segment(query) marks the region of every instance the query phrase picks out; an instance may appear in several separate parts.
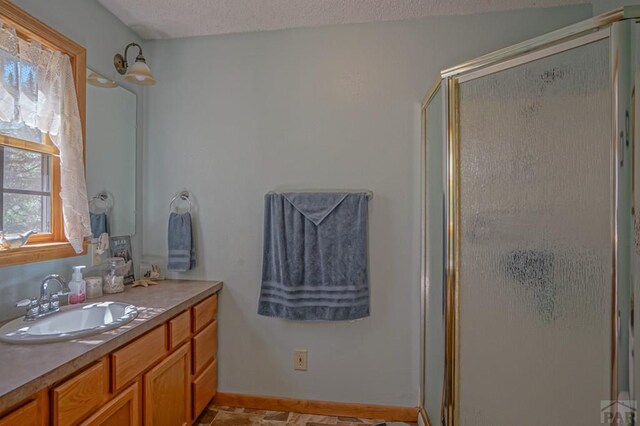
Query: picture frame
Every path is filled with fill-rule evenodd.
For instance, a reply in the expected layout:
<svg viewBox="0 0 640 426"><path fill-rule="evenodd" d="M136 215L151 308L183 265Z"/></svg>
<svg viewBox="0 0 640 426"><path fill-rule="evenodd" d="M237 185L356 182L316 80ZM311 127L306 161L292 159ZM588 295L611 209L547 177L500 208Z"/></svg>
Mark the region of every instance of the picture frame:
<svg viewBox="0 0 640 426"><path fill-rule="evenodd" d="M130 262L131 267L129 269L127 274L124 278L124 284L131 284L135 280L133 264L132 248L131 243L131 236L126 235L124 236L114 236L110 237L110 247L111 257L120 257L124 259L125 263Z"/></svg>

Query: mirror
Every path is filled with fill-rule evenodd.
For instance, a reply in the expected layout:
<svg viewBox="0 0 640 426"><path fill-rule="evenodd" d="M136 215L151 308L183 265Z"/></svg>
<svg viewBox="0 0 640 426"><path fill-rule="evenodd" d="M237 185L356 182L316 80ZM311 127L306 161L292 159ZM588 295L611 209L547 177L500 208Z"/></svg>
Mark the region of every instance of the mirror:
<svg viewBox="0 0 640 426"><path fill-rule="evenodd" d="M136 179L136 94L87 68L86 119L86 176L92 226L95 239L103 231L113 235L135 235Z"/></svg>

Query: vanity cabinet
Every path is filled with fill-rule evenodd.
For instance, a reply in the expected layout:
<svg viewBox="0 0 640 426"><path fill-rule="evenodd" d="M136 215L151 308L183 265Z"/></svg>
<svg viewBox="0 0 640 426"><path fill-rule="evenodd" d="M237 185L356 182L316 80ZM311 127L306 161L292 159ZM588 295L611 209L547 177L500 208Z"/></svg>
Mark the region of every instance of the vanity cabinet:
<svg viewBox="0 0 640 426"><path fill-rule="evenodd" d="M132 341L114 350L97 361L17 405L15 409L0 416L0 426L161 426L191 425L217 393L217 295L214 294L149 331Z"/></svg>

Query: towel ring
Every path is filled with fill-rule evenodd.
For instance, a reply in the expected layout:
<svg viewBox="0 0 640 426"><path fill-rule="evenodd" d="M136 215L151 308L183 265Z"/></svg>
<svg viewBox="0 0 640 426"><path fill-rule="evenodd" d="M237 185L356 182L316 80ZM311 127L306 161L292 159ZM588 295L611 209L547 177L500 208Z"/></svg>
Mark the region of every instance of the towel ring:
<svg viewBox="0 0 640 426"><path fill-rule="evenodd" d="M89 203L90 207L94 207L102 209L109 211L113 206L113 197L108 191L104 190L92 197ZM103 206L101 206L97 203L103 203Z"/></svg>
<svg viewBox="0 0 640 426"><path fill-rule="evenodd" d="M192 209L192 207L191 194L187 191L182 191L178 193L177 193L172 199L169 206L170 212L173 212L174 203L179 200L188 202L189 206L188 212L191 213Z"/></svg>

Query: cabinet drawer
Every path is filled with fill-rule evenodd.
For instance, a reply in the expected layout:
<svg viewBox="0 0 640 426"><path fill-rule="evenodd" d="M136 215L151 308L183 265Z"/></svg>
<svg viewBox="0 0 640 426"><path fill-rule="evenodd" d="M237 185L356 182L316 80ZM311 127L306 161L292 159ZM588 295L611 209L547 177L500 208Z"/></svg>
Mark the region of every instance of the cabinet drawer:
<svg viewBox="0 0 640 426"><path fill-rule="evenodd" d="M191 318L190 311L185 311L169 321L169 349L172 350L178 347L183 343L188 340L190 333L190 326Z"/></svg>
<svg viewBox="0 0 640 426"><path fill-rule="evenodd" d="M102 407L93 415L81 424L81 426L139 426L140 422L139 403L139 386L137 382L129 387Z"/></svg>
<svg viewBox="0 0 640 426"><path fill-rule="evenodd" d="M216 319L217 311L217 295L213 295L193 307L193 332L195 333L201 330L202 328Z"/></svg>
<svg viewBox="0 0 640 426"><path fill-rule="evenodd" d="M85 417L101 404L107 396L108 390L108 362L104 359L60 385L56 387L52 390L52 416L54 425L73 425Z"/></svg>
<svg viewBox="0 0 640 426"><path fill-rule="evenodd" d="M193 374L196 375L216 357L217 345L217 321L214 321L194 337L192 346L193 356Z"/></svg>
<svg viewBox="0 0 640 426"><path fill-rule="evenodd" d="M213 361L193 382L192 389L193 411L193 418L196 419L214 397L217 391L217 361Z"/></svg>
<svg viewBox="0 0 640 426"><path fill-rule="evenodd" d="M39 426L38 415L38 410L37 401L34 400L26 404L0 419L0 426Z"/></svg>
<svg viewBox="0 0 640 426"><path fill-rule="evenodd" d="M124 347L116 351L111 354L112 370L112 382L113 390L116 391L122 388L161 359L167 354L166 329L166 325L158 327Z"/></svg>

